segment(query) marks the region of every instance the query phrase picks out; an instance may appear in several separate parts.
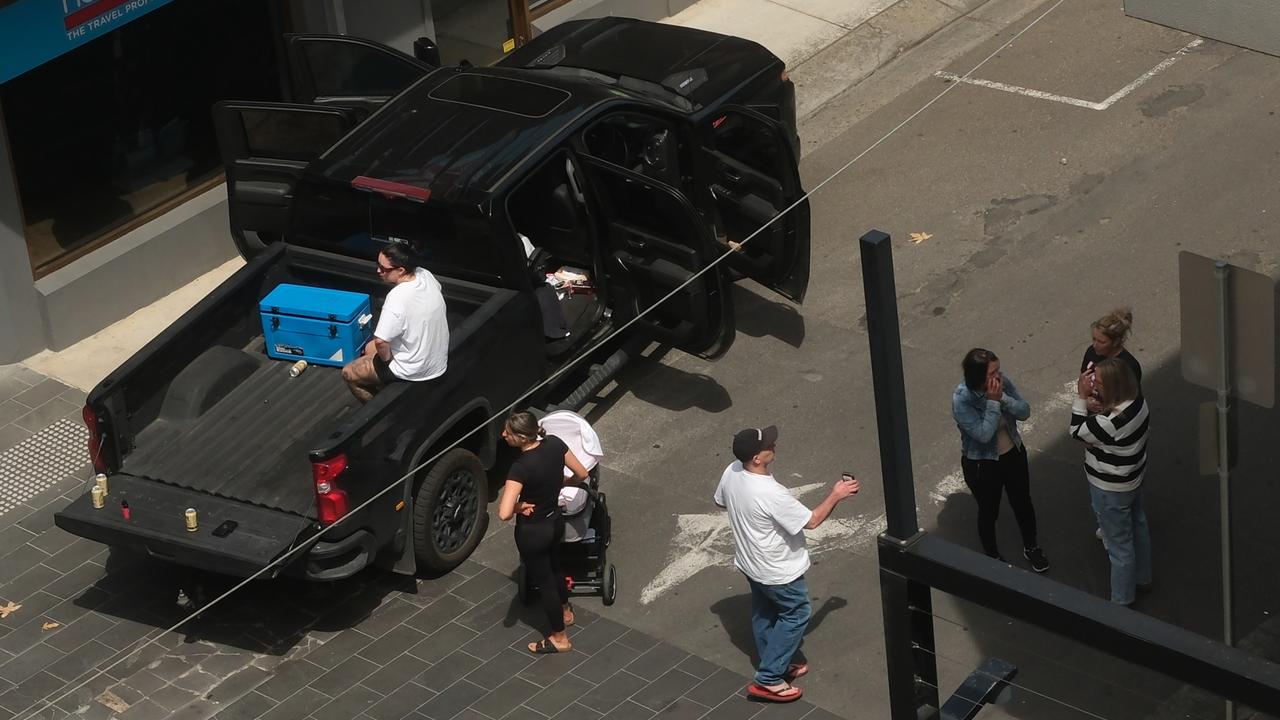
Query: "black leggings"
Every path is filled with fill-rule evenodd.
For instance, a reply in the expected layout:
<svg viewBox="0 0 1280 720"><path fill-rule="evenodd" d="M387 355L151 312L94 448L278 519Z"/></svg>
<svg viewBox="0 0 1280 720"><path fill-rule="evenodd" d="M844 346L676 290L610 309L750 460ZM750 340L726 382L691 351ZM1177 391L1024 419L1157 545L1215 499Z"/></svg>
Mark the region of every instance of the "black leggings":
<svg viewBox="0 0 1280 720"><path fill-rule="evenodd" d="M527 582L539 588L538 594L552 632L564 632L563 605L567 603L569 593L560 564L560 546L564 536L564 518L558 511L552 517L518 522L515 529L515 542L526 571Z"/></svg>
<svg viewBox="0 0 1280 720"><path fill-rule="evenodd" d="M962 468L965 481L978 503L978 532L983 548L987 555L997 558L996 523L999 513L1002 495L1006 493L1021 532L1024 548L1037 548L1037 534L1036 519L1029 488L1029 470L1026 450L1015 447L995 460L974 460L962 457Z"/></svg>

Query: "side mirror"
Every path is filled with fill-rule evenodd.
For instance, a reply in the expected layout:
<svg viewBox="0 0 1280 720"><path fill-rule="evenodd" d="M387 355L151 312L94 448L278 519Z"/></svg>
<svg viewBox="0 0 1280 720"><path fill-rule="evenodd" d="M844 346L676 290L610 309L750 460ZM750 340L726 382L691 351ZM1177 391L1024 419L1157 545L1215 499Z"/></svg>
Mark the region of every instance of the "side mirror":
<svg viewBox="0 0 1280 720"><path fill-rule="evenodd" d="M439 47L433 39L426 37L420 37L413 42L413 50L415 58L433 67L437 67L441 66L441 61Z"/></svg>

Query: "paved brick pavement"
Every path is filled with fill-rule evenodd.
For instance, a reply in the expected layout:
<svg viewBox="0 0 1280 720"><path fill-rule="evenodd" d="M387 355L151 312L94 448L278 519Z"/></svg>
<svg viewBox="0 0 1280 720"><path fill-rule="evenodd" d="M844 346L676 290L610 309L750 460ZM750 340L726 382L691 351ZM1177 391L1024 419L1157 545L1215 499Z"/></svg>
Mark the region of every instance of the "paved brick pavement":
<svg viewBox="0 0 1280 720"><path fill-rule="evenodd" d="M71 536L53 525L53 513L79 494L90 476L78 414L84 394L19 365L0 369L0 507L0 609L0 653L0 720L38 718L230 720L470 720L704 718L819 720L836 717L803 701L780 707L747 702L742 691L748 679L587 609L595 600L580 603L572 653L534 658L523 645L539 636L531 611L514 600L514 585L506 575L471 561L441 579L413 579L372 571L347 581L322 587L286 579L252 583L173 632L168 632L190 612L177 606L177 588L191 579L177 568ZM231 587L231 581L205 577L209 598Z"/></svg>

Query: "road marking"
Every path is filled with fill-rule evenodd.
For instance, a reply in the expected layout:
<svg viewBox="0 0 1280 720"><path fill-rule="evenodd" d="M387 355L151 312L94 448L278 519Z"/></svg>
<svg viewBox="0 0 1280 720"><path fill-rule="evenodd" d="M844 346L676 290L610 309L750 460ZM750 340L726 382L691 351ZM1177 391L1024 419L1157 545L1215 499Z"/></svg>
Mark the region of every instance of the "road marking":
<svg viewBox="0 0 1280 720"><path fill-rule="evenodd" d="M713 513L677 515L677 528L668 557L668 564L641 592L640 603L646 605L708 567L733 567L734 543L727 513L722 511ZM870 517L862 516L829 520L814 530L805 531L811 555L823 554L834 550L847 549L872 542L885 526L885 515L881 513ZM819 482L803 485L790 489L791 494L798 498L805 494L825 488L828 484Z"/></svg>
<svg viewBox="0 0 1280 720"><path fill-rule="evenodd" d="M1106 110L1161 72L1171 66L1184 55L1203 44L1203 39L1197 38L1151 69L1101 102L1095 102L979 78L966 77L943 71L936 72L935 76L949 81L968 84L1030 97L1098 111Z"/></svg>

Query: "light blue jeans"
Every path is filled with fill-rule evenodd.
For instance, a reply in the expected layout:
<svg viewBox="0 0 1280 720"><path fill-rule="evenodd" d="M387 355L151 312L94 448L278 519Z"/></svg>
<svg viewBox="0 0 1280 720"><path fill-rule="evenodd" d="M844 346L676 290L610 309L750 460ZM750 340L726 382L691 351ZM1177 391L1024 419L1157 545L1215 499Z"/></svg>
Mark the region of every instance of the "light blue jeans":
<svg viewBox="0 0 1280 720"><path fill-rule="evenodd" d="M1126 492L1102 490L1089 483L1091 503L1102 532L1111 567L1110 580L1111 602L1128 605L1134 601L1136 586L1149 584L1152 578L1151 545L1148 525L1142 503L1141 488Z"/></svg>
<svg viewBox="0 0 1280 720"><path fill-rule="evenodd" d="M760 660L754 681L764 686L776 686L784 681L784 675L793 657L798 650L811 615L811 607L805 578L801 576L789 583L781 585L765 585L748 578L752 593L752 628Z"/></svg>

